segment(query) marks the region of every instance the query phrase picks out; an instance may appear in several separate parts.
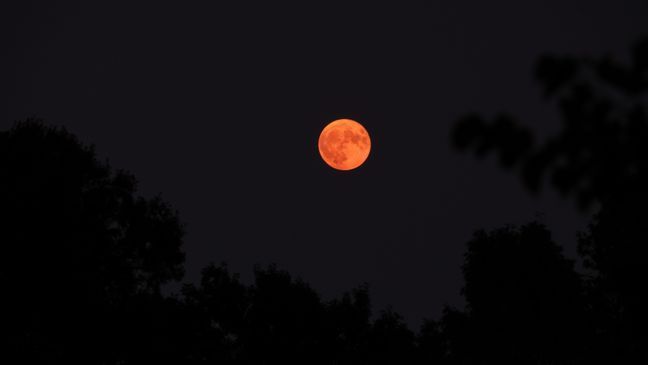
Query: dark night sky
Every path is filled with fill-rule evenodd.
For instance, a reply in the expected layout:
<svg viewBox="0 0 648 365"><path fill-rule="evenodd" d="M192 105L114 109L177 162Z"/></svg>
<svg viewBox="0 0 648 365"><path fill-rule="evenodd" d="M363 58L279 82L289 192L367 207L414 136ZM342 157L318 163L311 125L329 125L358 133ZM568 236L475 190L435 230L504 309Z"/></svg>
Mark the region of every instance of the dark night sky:
<svg viewBox="0 0 648 365"><path fill-rule="evenodd" d="M8 129L15 120L36 116L69 129L85 142L95 144L101 157L136 174L145 197L159 193L177 209L186 225L187 280L197 280L201 268L211 261L225 261L248 282L254 263L275 263L308 282L328 299L365 281L369 283L376 311L390 304L414 325L423 317L438 318L444 303L460 305L462 252L474 229L528 222L540 211L569 256L575 257L574 234L586 224L586 216L549 191L531 198L514 175L503 172L493 160L480 161L452 150L448 136L453 122L468 111L490 116L501 110L516 114L543 137L559 129L559 119L554 107L543 100L532 75L534 60L543 52L580 54L624 53L632 41L648 31L648 4L644 1L465 1L393 2L389 5L342 5L258 6L243 2L153 2L141 4L89 1L74 3L21 1L0 7L2 50L0 54L0 130ZM372 135L373 151L365 165L349 173L334 171L320 160L316 142L320 131L327 122L342 117L357 119Z"/></svg>

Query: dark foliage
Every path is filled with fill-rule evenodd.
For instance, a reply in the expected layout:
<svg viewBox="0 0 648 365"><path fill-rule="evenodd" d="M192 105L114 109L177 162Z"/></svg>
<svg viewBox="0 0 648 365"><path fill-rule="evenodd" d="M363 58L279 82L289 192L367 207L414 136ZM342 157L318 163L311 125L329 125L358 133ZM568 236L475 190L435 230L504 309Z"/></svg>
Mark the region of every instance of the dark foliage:
<svg viewBox="0 0 648 365"><path fill-rule="evenodd" d="M407 363L411 363L415 355L414 335L405 325L399 315L391 311L386 311L374 321L370 321L370 306L367 287L360 287L336 300L325 302L304 282L292 279L288 273L278 270L273 266L255 269L255 285L247 286L240 283L237 276L228 272L226 266L211 266L204 270L200 286L186 285L183 290L187 306L201 317L197 341L200 345L191 357L202 359L207 363L218 361L235 364L292 363L333 364L390 364L408 359Z"/></svg>
<svg viewBox="0 0 648 365"><path fill-rule="evenodd" d="M463 342L460 352L452 355L458 359L469 353L471 360L479 363L508 364L573 364L583 352L583 340L587 333L581 284L580 278L573 269L573 263L562 256L561 249L552 240L547 228L535 222L518 228L508 227L489 232L478 231L469 243L463 270L466 283L463 292L467 302L467 308L459 340ZM448 326L452 325L454 315L450 314Z"/></svg>
<svg viewBox="0 0 648 365"><path fill-rule="evenodd" d="M648 135L645 95L648 90L648 40L641 40L633 49L631 66L625 66L608 57L597 59L582 59L544 55L538 62L536 75L548 97L556 98L563 117L564 130L537 147L533 143L532 133L528 128L518 125L512 116L504 115L499 116L489 123L478 115L468 115L458 121L452 136L455 146L461 150L471 150L479 156L495 151L504 166L517 169L525 184L532 191L538 191L547 176L555 188L566 196L573 196L583 209L593 204L618 199L618 195L626 189L644 186L648 160L648 144L644 143Z"/></svg>
<svg viewBox="0 0 648 365"><path fill-rule="evenodd" d="M114 344L129 341L120 323L135 309L153 298L159 298L160 285L182 277L184 255L179 249L182 241L183 229L174 211L159 198L148 200L134 196L136 183L134 177L122 171L114 171L105 163L98 162L92 149L83 146L64 130L45 127L37 121L27 121L0 135L0 228L3 253L2 277L5 294L3 328L11 339L11 355L28 363L90 363L120 358ZM144 347L148 339L144 337L127 346ZM146 320L138 316L136 322Z"/></svg>
<svg viewBox="0 0 648 365"><path fill-rule="evenodd" d="M645 104L648 87L648 38L635 43L630 64L624 65L607 56L599 59L544 56L539 61L536 74L548 97L557 99L563 118L564 130L537 147L520 141L529 141L530 130L514 123L509 116L504 123L501 116L490 124L474 114L459 121L453 133L454 145L461 150L473 150L478 156L493 152L498 154L505 167L514 169L531 191L538 191L545 178L563 195L574 198L582 209L595 207L596 211L587 232L582 233L579 242L579 252L589 273L584 279L587 317L591 327L587 356L591 362L610 363L648 363L648 337L645 330L648 325L648 292L645 282L647 272L644 260L647 254L648 218L646 211L648 204L648 117Z"/></svg>

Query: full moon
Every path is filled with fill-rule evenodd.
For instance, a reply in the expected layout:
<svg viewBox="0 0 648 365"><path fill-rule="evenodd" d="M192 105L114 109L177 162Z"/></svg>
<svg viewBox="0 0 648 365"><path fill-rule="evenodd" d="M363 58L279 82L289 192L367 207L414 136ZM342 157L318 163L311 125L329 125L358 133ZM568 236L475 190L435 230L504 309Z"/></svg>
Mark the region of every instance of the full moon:
<svg viewBox="0 0 648 365"><path fill-rule="evenodd" d="M319 138L318 145L319 151L322 158L328 165L337 170L351 170L356 168L363 164L368 157L371 147L371 141L367 130L359 123L350 119L338 119L328 124L322 131Z"/></svg>

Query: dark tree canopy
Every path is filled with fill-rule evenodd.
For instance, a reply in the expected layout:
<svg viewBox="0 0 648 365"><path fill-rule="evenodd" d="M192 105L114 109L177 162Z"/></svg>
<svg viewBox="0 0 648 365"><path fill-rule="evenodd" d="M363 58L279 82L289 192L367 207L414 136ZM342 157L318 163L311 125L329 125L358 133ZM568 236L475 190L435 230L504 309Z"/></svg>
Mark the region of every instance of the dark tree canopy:
<svg viewBox="0 0 648 365"><path fill-rule="evenodd" d="M465 346L482 361L490 363L533 364L537 363L566 364L574 363L582 349L578 342L585 333L584 306L580 279L573 268L573 263L562 255L561 248L554 243L547 228L537 223L533 223L520 227L506 227L489 232L478 231L469 243L463 268L465 283L463 293L467 302L467 324L470 335Z"/></svg>
<svg viewBox="0 0 648 365"><path fill-rule="evenodd" d="M43 361L91 363L98 354L111 351L111 335L117 335L113 319L139 296L159 295L161 284L182 278L184 256L180 249L184 231L175 212L159 198L147 199L135 197L136 182L134 177L125 172L112 170L109 165L98 160L92 148L83 145L63 129L48 127L37 121L30 120L16 124L10 131L0 133L0 232L5 262L2 266L6 303L4 327L9 332L19 359L35 354L44 357Z"/></svg>
<svg viewBox="0 0 648 365"><path fill-rule="evenodd" d="M370 320L370 306L367 288L362 286L339 298L325 303L307 284L272 266L255 270L255 284L247 286L240 283L237 275L229 273L226 267L210 265L203 272L203 278L199 286L186 285L183 290L187 305L200 315L203 328L195 333L200 333L197 343L202 344L197 357L237 364L288 363L333 364L391 364L401 361L413 363L416 350L414 335L406 326L399 315L389 310L385 311L374 321Z"/></svg>
<svg viewBox="0 0 648 365"><path fill-rule="evenodd" d="M596 208L589 230L579 237L579 253L590 272L584 283L587 291L590 320L594 323L593 356L608 363L619 361L629 363L648 362L648 314L648 290L645 281L648 273L644 259L648 254L648 122L646 110L646 95L648 91L648 37L633 45L630 64L622 64L608 56L597 58L543 56L538 63L536 75L543 87L547 97L556 99L562 115L564 128L561 133L539 145L534 144L531 130L516 124L512 116L502 115L489 124L478 115L469 115L459 121L453 133L454 145L461 150L471 150L480 156L494 151L504 166L517 171L530 191L537 191L546 179L563 195L575 198L581 208Z"/></svg>
<svg viewBox="0 0 648 365"><path fill-rule="evenodd" d="M516 123L515 118L507 114L501 114L488 123L479 115L466 115L456 125L452 136L455 146L461 150L471 150L479 156L495 152L503 166L517 170L530 190L537 191L547 177L557 190L566 195L575 197L581 207L586 208L595 203L599 204L616 200L630 188L633 193L645 187L648 165L648 127L646 111L646 94L648 87L648 37L635 44L632 50L632 64L624 65L607 56L602 58L580 58L564 56L543 55L538 62L536 75L548 98L555 99L562 114L564 128L560 134L537 146L531 130Z"/></svg>

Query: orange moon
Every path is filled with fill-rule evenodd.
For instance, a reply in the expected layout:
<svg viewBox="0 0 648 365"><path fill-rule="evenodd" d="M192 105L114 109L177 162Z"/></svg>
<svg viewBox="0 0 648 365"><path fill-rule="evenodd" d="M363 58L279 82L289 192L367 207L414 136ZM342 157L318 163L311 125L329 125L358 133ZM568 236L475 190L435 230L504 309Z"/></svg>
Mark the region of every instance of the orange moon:
<svg viewBox="0 0 648 365"><path fill-rule="evenodd" d="M338 170L351 170L356 168L363 164L369 155L371 147L371 141L367 130L359 123L350 119L338 119L328 124L322 131L319 137L318 146L321 157L331 167Z"/></svg>

